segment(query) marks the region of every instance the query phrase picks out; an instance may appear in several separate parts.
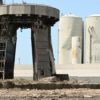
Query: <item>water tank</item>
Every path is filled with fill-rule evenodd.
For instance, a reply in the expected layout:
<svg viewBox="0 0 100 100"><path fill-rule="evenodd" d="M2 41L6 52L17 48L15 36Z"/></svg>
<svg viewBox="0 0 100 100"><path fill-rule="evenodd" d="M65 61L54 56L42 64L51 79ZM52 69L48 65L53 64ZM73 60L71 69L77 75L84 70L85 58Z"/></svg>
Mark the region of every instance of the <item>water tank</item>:
<svg viewBox="0 0 100 100"><path fill-rule="evenodd" d="M83 23L82 18L79 17L74 15L64 15L66 16L61 16L59 24L59 43L58 58L58 63L61 64L72 64L72 58L71 54L72 46L72 37L77 36L81 38L81 49L82 47L82 42L83 28Z"/></svg>
<svg viewBox="0 0 100 100"><path fill-rule="evenodd" d="M100 15L96 14L94 15L93 15L86 17L86 24L85 22L86 26L86 33L85 37L86 35L86 40L84 41L86 41L85 45L86 43L85 48L85 63L100 63Z"/></svg>

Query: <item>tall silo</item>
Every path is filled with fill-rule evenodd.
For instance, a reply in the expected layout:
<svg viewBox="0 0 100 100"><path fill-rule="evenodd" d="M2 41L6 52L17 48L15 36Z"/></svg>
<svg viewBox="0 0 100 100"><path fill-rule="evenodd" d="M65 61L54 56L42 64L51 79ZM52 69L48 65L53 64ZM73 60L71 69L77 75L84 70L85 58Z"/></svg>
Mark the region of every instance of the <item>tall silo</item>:
<svg viewBox="0 0 100 100"><path fill-rule="evenodd" d="M74 37L81 38L80 45L81 53L82 51L82 39L83 35L82 37L83 33L83 23L82 18L79 17L71 14L69 15L61 16L59 24L59 43L58 58L58 63L61 64L72 64L72 52L71 54L72 50L72 37ZM81 60L82 62L82 57L80 58Z"/></svg>
<svg viewBox="0 0 100 100"><path fill-rule="evenodd" d="M86 36L85 34L86 38L85 53L85 63L100 63L100 15L99 15L95 14L97 15L92 15L87 17L86 20Z"/></svg>

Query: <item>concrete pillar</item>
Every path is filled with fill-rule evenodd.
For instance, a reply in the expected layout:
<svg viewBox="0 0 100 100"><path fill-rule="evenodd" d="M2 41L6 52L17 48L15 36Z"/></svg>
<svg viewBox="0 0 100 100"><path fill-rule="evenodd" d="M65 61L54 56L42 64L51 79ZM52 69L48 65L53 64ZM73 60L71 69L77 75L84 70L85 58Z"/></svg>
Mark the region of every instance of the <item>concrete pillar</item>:
<svg viewBox="0 0 100 100"><path fill-rule="evenodd" d="M33 76L34 80L37 80L44 77L51 76L53 73L52 69L53 69L52 63L50 55L53 56L51 41L50 32L50 28L52 27L48 26L42 24L42 27L41 28L34 24L32 27L32 44L33 60L33 72L34 72Z"/></svg>
<svg viewBox="0 0 100 100"><path fill-rule="evenodd" d="M3 4L3 0L0 0L0 5Z"/></svg>
<svg viewBox="0 0 100 100"><path fill-rule="evenodd" d="M14 25L8 25L8 28L6 30L2 28L1 33L1 37L0 38L6 41L7 41L6 50L5 65L5 79L10 79L14 78L14 67L15 57L16 43L16 29Z"/></svg>
<svg viewBox="0 0 100 100"><path fill-rule="evenodd" d="M6 51L7 49L6 54L6 58L5 71L5 79L10 79L14 78L14 68L15 56L16 44L16 40L12 40L15 39L16 39L16 35L14 36L11 37L13 38L9 38L11 39L7 41L7 47Z"/></svg>

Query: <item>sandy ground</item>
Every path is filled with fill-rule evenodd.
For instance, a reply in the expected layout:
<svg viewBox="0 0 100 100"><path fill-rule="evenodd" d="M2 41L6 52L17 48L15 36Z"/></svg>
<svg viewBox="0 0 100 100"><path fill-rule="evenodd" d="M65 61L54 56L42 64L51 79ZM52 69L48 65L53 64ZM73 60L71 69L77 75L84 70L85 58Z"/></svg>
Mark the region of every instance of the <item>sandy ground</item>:
<svg viewBox="0 0 100 100"><path fill-rule="evenodd" d="M3 88L0 88L0 100L100 100L100 89L91 89L87 87L88 88L77 88L79 89L74 88L70 88L56 89L46 89L46 87L43 88L45 89L40 89L24 88L15 88L17 87L13 88L12 87L10 88L4 88L6 87L12 85L12 83L17 84L20 86L21 84L25 85L23 84L29 84L29 85L34 83L35 84L39 83L41 82L37 82L26 80L22 80L23 79L19 80L8 80L0 81L1 82L3 86L6 86ZM80 82L76 82L74 79L74 81L70 81L66 82L66 84L68 83L72 83L75 84L73 83L77 84L76 83L80 84ZM46 83L48 84L46 79L40 81L43 81L43 84L42 85ZM49 77L49 81L50 83L50 79ZM84 84L83 81L82 84ZM38 85L41 86L41 85L42 84Z"/></svg>
<svg viewBox="0 0 100 100"><path fill-rule="evenodd" d="M76 80L64 81L61 82L54 77L49 77L51 78L45 78L42 80L36 82L36 81L20 79L21 80L6 80L2 81L1 79L0 84L0 100L100 100L100 84L98 89L97 87L94 89L89 88L87 87L85 88L81 87L83 88L78 88L76 89L75 87L73 88L74 85L72 84L78 84L80 86L83 84L88 84L88 82L86 81L80 81ZM64 83L67 87L68 84L71 84L72 86L70 89L69 87L63 88ZM62 89L55 88L55 86L60 86L61 88ZM26 86L29 86L29 88L26 88ZM30 88L30 86L32 87L33 85L33 88ZM34 88L34 87L38 87L39 88ZM50 89L46 89L48 88L50 88ZM90 85L85 85L88 86ZM52 88L49 87L54 87ZM58 85L59 84L61 85Z"/></svg>
<svg viewBox="0 0 100 100"><path fill-rule="evenodd" d="M43 100L41 99L46 100L57 100L59 99L64 100L62 99L67 100L85 100L83 99L88 100L100 100L100 93L100 89L64 89L48 90L41 90L31 89L33 90L27 89L23 89L25 90L19 89L1 89L0 92L0 100L32 100L36 99ZM95 99L95 98L99 98L99 99Z"/></svg>
<svg viewBox="0 0 100 100"><path fill-rule="evenodd" d="M100 89L63 89L49 90L41 90L31 89L33 90L27 89L0 89L0 96L9 96L7 95L14 96L28 96L39 97L43 96L44 97L50 97L52 96L55 97L53 96L58 97L62 96L69 97L89 97L100 96Z"/></svg>

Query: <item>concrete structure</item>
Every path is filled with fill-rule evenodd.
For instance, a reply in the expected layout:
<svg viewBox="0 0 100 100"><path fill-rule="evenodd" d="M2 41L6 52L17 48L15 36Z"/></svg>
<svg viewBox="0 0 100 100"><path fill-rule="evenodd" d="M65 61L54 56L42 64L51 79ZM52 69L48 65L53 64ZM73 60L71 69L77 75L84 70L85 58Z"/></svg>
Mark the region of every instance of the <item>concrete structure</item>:
<svg viewBox="0 0 100 100"><path fill-rule="evenodd" d="M59 43L58 58L58 63L61 64L72 64L71 49L72 51L72 38L73 36L77 36L81 38L82 40L83 36L82 38L83 32L83 23L81 18L77 16L73 15L64 15L66 16L61 16L59 26ZM81 47L82 49L82 44Z"/></svg>
<svg viewBox="0 0 100 100"><path fill-rule="evenodd" d="M32 48L33 58L33 62L34 68L33 66L34 74L34 79L36 80L43 77L50 76L55 73L54 64L54 60L52 47L51 40L51 26L53 26L55 22L59 20L59 10L55 8L44 5L37 5L30 4L32 5L26 4L14 4L12 5L0 5L0 36L1 40L3 40L7 41L6 53L5 72L5 78L8 79L12 79L14 74L14 62L15 58L16 42L17 41L16 34L16 30L19 28L31 28L31 32Z"/></svg>
<svg viewBox="0 0 100 100"><path fill-rule="evenodd" d="M3 2L4 1L0 0L0 4L3 4Z"/></svg>
<svg viewBox="0 0 100 100"><path fill-rule="evenodd" d="M100 63L100 27L99 29L100 23L100 15L91 15L93 16L88 16L86 19L86 25L85 23L86 27L86 36L85 34L86 38L85 36L86 40L86 42L85 45L86 43L85 50L85 63Z"/></svg>
<svg viewBox="0 0 100 100"><path fill-rule="evenodd" d="M72 37L72 48L71 52L72 64L81 64L82 62L82 55L81 57L82 53L81 50L82 52L81 47L81 38L77 36L76 37Z"/></svg>
<svg viewBox="0 0 100 100"><path fill-rule="evenodd" d="M100 64L63 64L59 65L61 64L56 64L55 66L56 72L56 74L59 74L57 75L61 74L63 75L68 74L70 79L70 80L74 80L86 83L91 83L100 84ZM32 75L33 71L32 70L32 65L30 64L26 65L20 64L16 64L18 65L15 65L14 74L16 80L16 78L19 79L21 78L22 79L32 80Z"/></svg>
<svg viewBox="0 0 100 100"><path fill-rule="evenodd" d="M95 84L100 84L100 64L98 63L96 64L63 64L59 65L61 64L58 65L57 63L56 68L56 74L68 74L70 78L70 81L72 79L73 80L80 81L80 84L82 82L86 83L84 82Z"/></svg>

